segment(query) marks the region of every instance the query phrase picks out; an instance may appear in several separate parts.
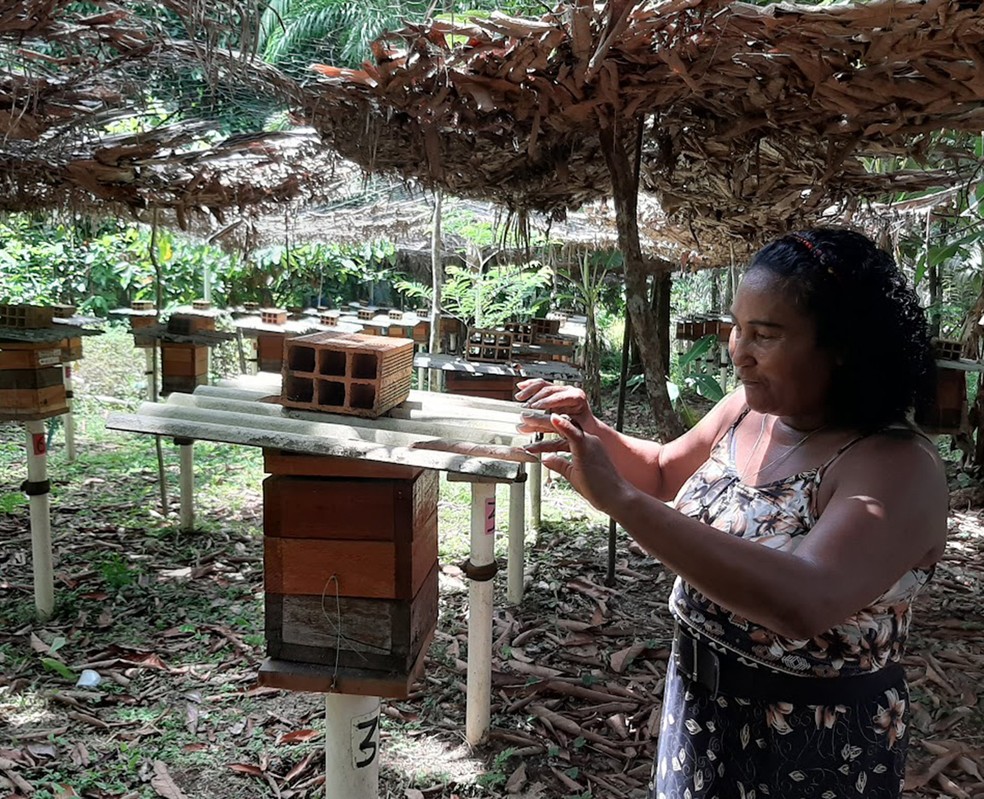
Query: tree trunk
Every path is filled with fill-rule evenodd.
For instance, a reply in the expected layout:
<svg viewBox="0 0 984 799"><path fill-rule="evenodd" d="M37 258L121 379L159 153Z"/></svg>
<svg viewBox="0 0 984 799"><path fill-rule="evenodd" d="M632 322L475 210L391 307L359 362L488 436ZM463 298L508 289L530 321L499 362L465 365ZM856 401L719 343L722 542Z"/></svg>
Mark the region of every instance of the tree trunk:
<svg viewBox="0 0 984 799"><path fill-rule="evenodd" d="M637 205L639 179L623 143L612 123L601 120L600 139L612 181L619 245L624 259L626 303L641 361L647 389L656 424L665 441L684 433L684 428L671 403L667 389L662 344L650 306L647 288L647 276L638 232Z"/></svg>
<svg viewBox="0 0 984 799"><path fill-rule="evenodd" d="M672 279L672 265L668 262L660 262L660 269L653 274L652 310L655 315L656 332L660 342L660 346L663 358L662 364L665 375L669 375L671 366L670 360L671 354L670 319Z"/></svg>

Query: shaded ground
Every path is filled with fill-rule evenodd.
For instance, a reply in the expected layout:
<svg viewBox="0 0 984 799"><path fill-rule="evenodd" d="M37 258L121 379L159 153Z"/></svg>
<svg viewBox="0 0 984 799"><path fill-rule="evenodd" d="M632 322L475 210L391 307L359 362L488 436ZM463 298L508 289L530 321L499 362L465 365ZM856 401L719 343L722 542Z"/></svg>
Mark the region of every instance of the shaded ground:
<svg viewBox="0 0 984 799"><path fill-rule="evenodd" d="M56 449L52 463L58 613L48 624L33 621L28 507L19 499L21 429L0 424L0 796L42 799L148 797L322 797L324 707L322 697L258 689L255 677L263 652L260 468L258 453L198 444L200 532L183 536L155 510L157 486L149 441L103 434L92 417L80 463L69 467ZM499 576L494 636L492 731L488 742L473 752L463 744L467 590L456 567L467 539L467 497L460 487L442 487L442 565L440 622L423 677L411 699L384 705L381 796L414 799L518 795L526 798L643 796L657 723L671 627L665 600L672 578L662 567L618 539L615 586L605 586L608 525L562 484L544 489L544 530L528 539L528 587L522 607L503 607L503 576ZM981 592L984 522L976 509L953 512L951 543L933 584L918 604L907 666L914 697L908 797L984 797L984 729L978 704L984 656ZM74 686L86 668L99 674L99 686ZM500 525L505 525L505 494L500 495Z"/></svg>

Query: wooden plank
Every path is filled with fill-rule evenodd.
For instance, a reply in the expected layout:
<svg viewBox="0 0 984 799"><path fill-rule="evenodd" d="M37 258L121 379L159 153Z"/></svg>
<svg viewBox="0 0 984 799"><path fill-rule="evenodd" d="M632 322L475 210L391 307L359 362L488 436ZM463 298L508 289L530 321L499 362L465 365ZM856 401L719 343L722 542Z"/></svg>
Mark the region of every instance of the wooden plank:
<svg viewBox="0 0 984 799"><path fill-rule="evenodd" d="M336 597L332 594L324 596L291 596L267 594L265 598L267 654L277 659L387 671L405 671L412 667L422 647L436 628L439 596L439 567L436 560L430 565L427 576L413 600L392 600Z"/></svg>
<svg viewBox="0 0 984 799"><path fill-rule="evenodd" d="M38 369L16 369L0 370L0 390L15 390L19 389L34 390L42 389L63 384L64 379L62 369L56 366Z"/></svg>
<svg viewBox="0 0 984 799"><path fill-rule="evenodd" d="M33 414L57 415L49 412L54 411L67 410L67 399L64 384L37 389L0 389L0 415L22 417Z"/></svg>
<svg viewBox="0 0 984 799"><path fill-rule="evenodd" d="M263 452L265 472L277 475L291 476L373 478L412 479L422 473L423 469L392 464L326 456L304 454L265 448Z"/></svg>
<svg viewBox="0 0 984 799"><path fill-rule="evenodd" d="M437 473L429 472L413 480L328 478L272 476L263 481L264 509L264 531L267 536L322 538L357 540L394 540L403 537L413 540L415 531L436 510L438 497Z"/></svg>
<svg viewBox="0 0 984 799"><path fill-rule="evenodd" d="M38 369L44 367L51 367L59 364L63 361L61 348L52 348L50 343L40 344L23 347L11 346L14 342L5 342L0 350L0 370Z"/></svg>
<svg viewBox="0 0 984 799"><path fill-rule="evenodd" d="M345 668L287 661L268 658L261 664L258 674L258 681L261 685L287 690L314 693L325 693L332 692L353 695L375 696L397 699L408 698L412 684L417 681L424 671L428 641L422 649L410 673L390 673L359 669Z"/></svg>

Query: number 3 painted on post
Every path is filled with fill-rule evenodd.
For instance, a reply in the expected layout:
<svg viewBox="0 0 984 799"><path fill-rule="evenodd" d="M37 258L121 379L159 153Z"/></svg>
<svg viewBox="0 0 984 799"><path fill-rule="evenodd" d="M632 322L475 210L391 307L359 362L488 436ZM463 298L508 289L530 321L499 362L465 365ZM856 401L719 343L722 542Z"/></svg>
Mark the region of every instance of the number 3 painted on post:
<svg viewBox="0 0 984 799"><path fill-rule="evenodd" d="M376 757L378 749L378 712L352 719L352 738L353 766L357 769L365 768L372 764ZM363 754L363 759L359 760L359 753Z"/></svg>

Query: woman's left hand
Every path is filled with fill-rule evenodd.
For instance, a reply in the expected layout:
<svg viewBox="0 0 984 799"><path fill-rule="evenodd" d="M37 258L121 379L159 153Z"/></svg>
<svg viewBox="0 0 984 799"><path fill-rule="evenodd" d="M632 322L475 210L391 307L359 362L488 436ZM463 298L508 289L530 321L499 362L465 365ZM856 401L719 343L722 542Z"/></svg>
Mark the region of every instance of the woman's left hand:
<svg viewBox="0 0 984 799"><path fill-rule="evenodd" d="M565 439L569 447L570 458L557 454L543 455L542 464L567 479L575 489L596 508L606 512L631 487L619 474L598 437L586 432L567 417L555 414L550 417L553 429Z"/></svg>

